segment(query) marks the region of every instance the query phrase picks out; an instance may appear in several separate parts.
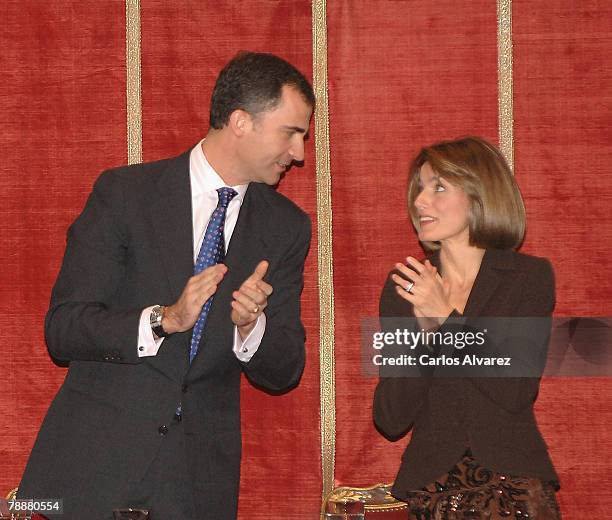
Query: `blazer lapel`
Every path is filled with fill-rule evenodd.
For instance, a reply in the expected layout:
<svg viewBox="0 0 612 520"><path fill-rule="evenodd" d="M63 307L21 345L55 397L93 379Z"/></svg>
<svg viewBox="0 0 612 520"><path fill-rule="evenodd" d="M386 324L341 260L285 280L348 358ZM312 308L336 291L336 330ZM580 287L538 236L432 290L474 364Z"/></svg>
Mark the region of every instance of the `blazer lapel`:
<svg viewBox="0 0 612 520"><path fill-rule="evenodd" d="M479 272L473 286L463 314L470 316L477 316L486 315L485 309L488 302L497 290L503 278L499 271L514 270L513 258L514 252L510 250L498 250L490 249L485 251Z"/></svg>
<svg viewBox="0 0 612 520"><path fill-rule="evenodd" d="M463 315L468 316L480 316L486 308L487 304L496 291L501 281L499 270L513 269L512 255L513 251L503 250L497 250L487 249L482 260L480 268L473 285L464 310ZM440 269L440 264L439 251L435 251L430 258L431 263Z"/></svg>

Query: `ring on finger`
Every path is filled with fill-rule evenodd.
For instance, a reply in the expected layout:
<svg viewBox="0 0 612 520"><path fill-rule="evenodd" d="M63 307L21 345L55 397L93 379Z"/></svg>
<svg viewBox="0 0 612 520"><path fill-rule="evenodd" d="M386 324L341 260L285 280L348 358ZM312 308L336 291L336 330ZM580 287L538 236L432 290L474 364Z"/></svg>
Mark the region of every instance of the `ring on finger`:
<svg viewBox="0 0 612 520"><path fill-rule="evenodd" d="M413 283L415 282L408 282L404 288L405 291L411 293L411 291L415 284Z"/></svg>
<svg viewBox="0 0 612 520"><path fill-rule="evenodd" d="M252 313L256 314L255 313L259 312L259 306L257 305L255 305L254 309L253 307Z"/></svg>

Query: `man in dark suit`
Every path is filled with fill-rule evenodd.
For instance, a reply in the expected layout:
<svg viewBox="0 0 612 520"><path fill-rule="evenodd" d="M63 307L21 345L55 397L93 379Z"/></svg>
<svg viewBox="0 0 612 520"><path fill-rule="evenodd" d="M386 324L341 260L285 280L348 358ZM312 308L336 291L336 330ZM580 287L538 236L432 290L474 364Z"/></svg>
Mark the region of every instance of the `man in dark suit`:
<svg viewBox="0 0 612 520"><path fill-rule="evenodd" d="M312 88L302 74L286 61L270 54L240 53L224 67L216 82L211 101L210 129L205 139L185 154L168 160L110 170L99 177L84 210L69 230L66 252L46 319L46 340L52 357L69 362L68 374L44 420L20 485L19 497L63 498L64 518L93 520L111 518L113 509L131 507L150 509L152 520L193 519L223 520L236 518L241 453L239 387L242 370L256 386L279 393L297 385L304 365L304 333L300 318L299 300L303 281L303 267L310 240L310 220L298 207L273 189L288 166L304 158L304 141L314 104Z"/></svg>

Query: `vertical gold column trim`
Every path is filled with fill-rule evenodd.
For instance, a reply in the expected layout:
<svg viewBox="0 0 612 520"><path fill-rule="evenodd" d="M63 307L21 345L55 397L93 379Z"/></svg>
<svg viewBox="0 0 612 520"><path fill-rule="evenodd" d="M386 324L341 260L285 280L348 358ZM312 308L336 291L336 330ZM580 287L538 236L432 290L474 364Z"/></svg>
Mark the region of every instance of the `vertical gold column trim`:
<svg viewBox="0 0 612 520"><path fill-rule="evenodd" d="M127 148L128 164L142 163L142 114L141 91L141 40L140 17L140 0L126 0L126 66L127 122Z"/></svg>
<svg viewBox="0 0 612 520"><path fill-rule="evenodd" d="M497 22L498 28L497 32L498 48L498 117L500 149L506 158L512 171L514 171L513 112L513 53L512 30L512 0L497 0Z"/></svg>
<svg viewBox="0 0 612 520"><path fill-rule="evenodd" d="M317 207L318 251L320 322L320 402L321 426L322 490L324 498L333 488L335 459L335 423L336 419L335 396L334 335L333 255L332 244L332 219L329 120L327 64L327 35L326 0L312 0L313 57L313 85L316 97L315 128Z"/></svg>

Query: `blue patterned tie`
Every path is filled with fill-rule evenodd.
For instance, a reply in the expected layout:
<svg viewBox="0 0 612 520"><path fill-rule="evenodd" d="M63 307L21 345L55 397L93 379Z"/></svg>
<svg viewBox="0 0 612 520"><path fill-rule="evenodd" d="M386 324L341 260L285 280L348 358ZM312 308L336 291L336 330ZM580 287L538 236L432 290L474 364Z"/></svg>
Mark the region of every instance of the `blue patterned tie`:
<svg viewBox="0 0 612 520"><path fill-rule="evenodd" d="M211 266L223 262L225 254L224 227L227 208L230 202L237 193L233 188L224 187L217 189L219 199L218 204L211 216L205 234L194 268L194 276ZM196 355L208 314L212 305L214 294L206 301L194 326L190 347L189 359L191 363Z"/></svg>

